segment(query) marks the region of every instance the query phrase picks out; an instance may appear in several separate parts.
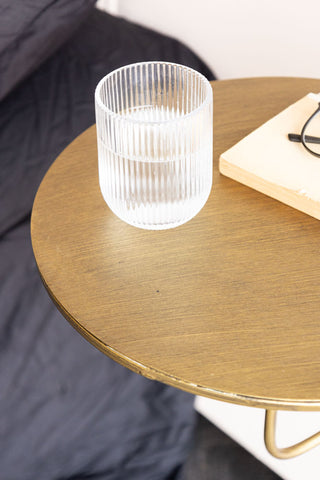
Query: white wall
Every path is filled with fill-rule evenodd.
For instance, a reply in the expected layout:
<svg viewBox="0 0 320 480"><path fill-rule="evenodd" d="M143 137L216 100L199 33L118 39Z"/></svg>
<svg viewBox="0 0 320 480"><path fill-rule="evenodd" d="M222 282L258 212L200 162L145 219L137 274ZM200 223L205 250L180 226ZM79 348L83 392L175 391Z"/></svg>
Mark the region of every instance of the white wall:
<svg viewBox="0 0 320 480"><path fill-rule="evenodd" d="M296 76L320 78L320 22L320 0L167 0L100 0L114 13L182 40L205 60L216 73L219 79L255 76Z"/></svg>

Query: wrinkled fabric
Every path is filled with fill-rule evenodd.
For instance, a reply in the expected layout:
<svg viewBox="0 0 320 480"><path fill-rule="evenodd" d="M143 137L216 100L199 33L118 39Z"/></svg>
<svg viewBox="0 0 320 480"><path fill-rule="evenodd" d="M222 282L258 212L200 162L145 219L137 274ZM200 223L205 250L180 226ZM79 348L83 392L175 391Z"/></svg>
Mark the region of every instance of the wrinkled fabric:
<svg viewBox="0 0 320 480"><path fill-rule="evenodd" d="M160 58L190 65L208 76L213 76L201 60L179 42L95 10L68 42L0 103L0 405L0 477L4 480L78 480L87 478L98 480L173 480L186 456L194 426L193 397L186 393L140 376L117 364L85 341L67 322L52 303L41 282L32 253L29 229L32 204L38 186L44 174L59 153L80 133L94 123L94 89L99 79L114 68L134 61Z"/></svg>
<svg viewBox="0 0 320 480"><path fill-rule="evenodd" d="M92 9L96 0L1 0L0 5L0 100L6 96L16 85L20 81L33 71L71 36Z"/></svg>

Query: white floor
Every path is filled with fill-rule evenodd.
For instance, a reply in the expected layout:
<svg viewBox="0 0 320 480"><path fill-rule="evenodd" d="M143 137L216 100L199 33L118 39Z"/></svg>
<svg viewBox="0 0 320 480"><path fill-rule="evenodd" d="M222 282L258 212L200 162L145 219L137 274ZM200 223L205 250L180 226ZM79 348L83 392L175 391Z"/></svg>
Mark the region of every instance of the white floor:
<svg viewBox="0 0 320 480"><path fill-rule="evenodd" d="M195 404L196 410L236 441L285 480L320 480L320 445L308 452L293 459L285 460L276 459L266 451L264 443L264 417L265 411L261 409L235 405L229 403L217 401L202 397L196 397ZM276 438L278 447L286 447L306 438L320 430L320 412L292 412L280 411L277 416L277 434Z"/></svg>

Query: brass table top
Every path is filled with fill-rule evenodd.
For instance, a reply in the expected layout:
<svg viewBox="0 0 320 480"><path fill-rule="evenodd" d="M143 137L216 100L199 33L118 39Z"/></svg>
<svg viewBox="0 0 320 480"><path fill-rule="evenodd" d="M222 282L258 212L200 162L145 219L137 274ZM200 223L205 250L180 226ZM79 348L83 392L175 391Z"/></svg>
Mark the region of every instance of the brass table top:
<svg viewBox="0 0 320 480"><path fill-rule="evenodd" d="M117 218L105 204L99 189L95 125L84 132L59 156L47 173L38 191L33 208L31 231L35 256L42 279L50 295L67 320L91 343L118 362L143 375L200 395L241 404L268 408L302 410L320 410L320 225L319 221L219 174L218 161L220 154L255 128L310 91L320 92L320 80L288 78L254 78L213 82L214 106L214 182L210 197L204 208L193 220L177 228L163 231L146 231L129 226Z"/></svg>

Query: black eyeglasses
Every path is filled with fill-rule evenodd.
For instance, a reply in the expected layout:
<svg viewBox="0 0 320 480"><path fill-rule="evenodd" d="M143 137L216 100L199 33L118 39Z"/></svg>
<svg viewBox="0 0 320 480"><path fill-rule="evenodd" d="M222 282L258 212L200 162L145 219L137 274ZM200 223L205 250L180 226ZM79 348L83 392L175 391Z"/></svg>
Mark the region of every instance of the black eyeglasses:
<svg viewBox="0 0 320 480"><path fill-rule="evenodd" d="M318 106L318 107L315 112L311 115L304 125L301 131L300 136L299 134L295 134L289 133L288 136L289 140L295 142L301 142L305 149L310 153L315 156L320 158L320 153L313 150L307 145L307 143L320 144L320 139L319 137L309 136L305 134L306 130L310 123L314 118L320 111L320 103L319 101Z"/></svg>

